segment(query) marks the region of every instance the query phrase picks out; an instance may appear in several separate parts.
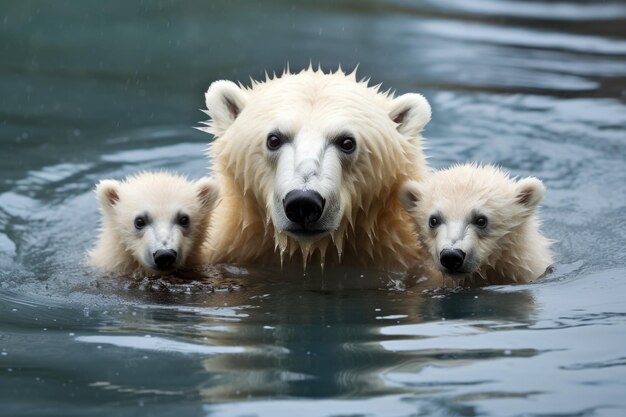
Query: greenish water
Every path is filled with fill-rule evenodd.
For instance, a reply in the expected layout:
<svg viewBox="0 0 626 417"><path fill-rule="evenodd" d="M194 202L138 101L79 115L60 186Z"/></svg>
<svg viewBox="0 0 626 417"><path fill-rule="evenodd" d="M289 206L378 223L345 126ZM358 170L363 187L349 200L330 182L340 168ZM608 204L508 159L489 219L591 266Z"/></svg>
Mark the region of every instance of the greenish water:
<svg viewBox="0 0 626 417"><path fill-rule="evenodd" d="M308 2L238 2L4 1L0 16L0 416L368 416L387 417L425 415L468 416L622 416L626 411L626 186L626 5L616 1L359 1ZM99 219L92 186L103 177L118 178L141 169L174 169L198 178L210 168L203 152L210 137L191 128L203 119L203 93L211 81L222 78L244 81L268 71L305 67L311 61L327 69L359 65L359 73L400 92L420 91L432 102L434 118L425 131L431 165L441 167L457 161L478 160L499 163L517 175L537 175L549 188L542 212L545 233L556 241L556 273L534 285L417 293L399 283L328 273L323 277L302 276L301 271L229 270L216 293L183 284L161 287L132 284L91 276L82 264L84 251L93 244Z"/></svg>

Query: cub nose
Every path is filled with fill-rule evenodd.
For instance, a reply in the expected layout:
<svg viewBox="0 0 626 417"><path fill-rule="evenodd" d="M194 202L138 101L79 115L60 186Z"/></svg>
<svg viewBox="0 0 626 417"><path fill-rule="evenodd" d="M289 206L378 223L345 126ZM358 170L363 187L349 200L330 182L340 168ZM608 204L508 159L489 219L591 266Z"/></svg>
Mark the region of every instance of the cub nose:
<svg viewBox="0 0 626 417"><path fill-rule="evenodd" d="M320 194L314 191L306 190L293 190L286 195L283 201L284 211L288 219L293 222L301 225L306 228L306 226L319 220L324 209L325 201Z"/></svg>
<svg viewBox="0 0 626 417"><path fill-rule="evenodd" d="M153 253L153 258L158 270L167 270L172 268L176 261L177 257L177 252L171 249L160 249Z"/></svg>
<svg viewBox="0 0 626 417"><path fill-rule="evenodd" d="M443 249L440 254L440 259L441 265L449 271L454 272L458 271L463 264L465 258L465 254L462 250L458 249Z"/></svg>

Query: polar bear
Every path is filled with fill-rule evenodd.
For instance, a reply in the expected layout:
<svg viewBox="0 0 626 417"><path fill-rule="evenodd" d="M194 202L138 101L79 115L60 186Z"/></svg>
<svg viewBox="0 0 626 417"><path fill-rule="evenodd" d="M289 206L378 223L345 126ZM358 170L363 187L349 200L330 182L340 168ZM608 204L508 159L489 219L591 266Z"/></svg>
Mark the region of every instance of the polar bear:
<svg viewBox="0 0 626 417"><path fill-rule="evenodd" d="M192 182L181 176L165 172L143 172L120 181L110 180L100 181L96 188L96 192L102 215L102 226L99 238L94 248L88 252L88 262L99 271L110 274L131 275L138 273L152 275L203 263L201 248L205 241L212 210L219 194L217 184L213 179L205 178Z"/></svg>
<svg viewBox="0 0 626 417"><path fill-rule="evenodd" d="M450 277L469 278L472 283L526 283L536 279L546 272L552 263L550 248L551 242L540 233L536 210L545 193L545 189L541 181L533 177L517 180L511 179L507 173L501 169L490 165L462 164L432 173L427 180L420 183L409 181L401 188L400 197L404 206L414 220L423 243L443 273Z"/></svg>
<svg viewBox="0 0 626 417"><path fill-rule="evenodd" d="M404 273L430 260L420 244L407 215L401 208L398 195L401 184L408 180L422 181L427 167L422 149L421 131L431 118L430 105L422 95L410 93L396 97L356 78L355 72L348 74L340 70L328 73L310 67L296 74L287 70L280 76L267 77L263 82L252 81L250 88L222 80L212 83L205 96L210 119L202 129L216 136L209 150L213 163L213 171L220 185L222 199L215 212L218 219L209 232L208 259L213 263L258 264L306 264L359 266L379 270Z"/></svg>

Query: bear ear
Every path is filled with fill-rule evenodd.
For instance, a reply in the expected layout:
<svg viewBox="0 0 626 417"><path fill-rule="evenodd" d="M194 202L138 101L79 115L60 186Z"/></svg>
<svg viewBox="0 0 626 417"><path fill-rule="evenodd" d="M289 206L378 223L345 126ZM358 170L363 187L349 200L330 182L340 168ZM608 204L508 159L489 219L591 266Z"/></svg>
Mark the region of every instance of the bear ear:
<svg viewBox="0 0 626 417"><path fill-rule="evenodd" d="M224 80L220 80L212 83L205 95L205 99L208 113L211 118L211 129L212 133L219 137L226 131L239 115L245 106L247 100L247 96L244 90L231 81Z"/></svg>
<svg viewBox="0 0 626 417"><path fill-rule="evenodd" d="M209 210L213 208L219 196L219 187L217 181L211 178L203 178L195 182L196 192L198 197L203 207L208 208Z"/></svg>
<svg viewBox="0 0 626 417"><path fill-rule="evenodd" d="M425 97L419 94L411 93L407 93L394 99L392 105L392 109L389 115L392 120L397 124L397 128L400 133L411 138L415 137L420 133L431 118L431 107Z"/></svg>
<svg viewBox="0 0 626 417"><path fill-rule="evenodd" d="M100 205L103 209L107 209L112 207L119 202L119 190L120 182L113 180L101 180L96 187L96 194Z"/></svg>
<svg viewBox="0 0 626 417"><path fill-rule="evenodd" d="M399 198L402 205L405 209L409 212L413 211L421 200L422 198L422 191L421 191L418 183L414 181L406 181L402 186L399 192Z"/></svg>
<svg viewBox="0 0 626 417"><path fill-rule="evenodd" d="M529 209L533 209L540 203L544 196L545 192L545 187L541 181L534 177L528 177L517 181L516 192L517 190L516 201L520 204L529 208Z"/></svg>

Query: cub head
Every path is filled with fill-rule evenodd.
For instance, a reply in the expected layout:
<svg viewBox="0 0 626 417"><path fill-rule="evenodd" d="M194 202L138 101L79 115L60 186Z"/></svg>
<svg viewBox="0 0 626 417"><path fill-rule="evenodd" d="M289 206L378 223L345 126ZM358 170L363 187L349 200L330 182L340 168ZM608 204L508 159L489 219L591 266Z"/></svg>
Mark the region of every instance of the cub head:
<svg viewBox="0 0 626 417"><path fill-rule="evenodd" d="M421 148L420 132L430 119L430 106L424 97L418 94L406 94L396 98L356 80L355 74L345 74L340 70L332 74L310 68L299 73L284 73L281 77L268 78L263 82L253 82L251 88L243 88L229 81L215 81L206 92L206 103L211 119L206 130L216 136L211 151L215 172L239 194L251 198L263 219L273 229L277 245L283 250L292 244L302 247L328 241L331 237L336 244L349 227L364 227L367 222L358 220L359 214L375 212L378 202L388 200L390 193L408 178L420 178L426 166Z"/></svg>
<svg viewBox="0 0 626 417"><path fill-rule="evenodd" d="M182 177L163 172L145 172L122 181L104 180L97 185L96 192L103 216L103 228L113 236L112 242L121 248L110 248L111 254L106 256L132 257L140 266L155 271L169 271L183 266L191 253L198 249L205 237L212 209L218 197L218 189L214 180L206 178L191 182ZM123 263L124 259L112 259L113 263Z"/></svg>
<svg viewBox="0 0 626 417"><path fill-rule="evenodd" d="M492 265L499 259L502 248L503 238L510 236L534 213L545 192L545 188L540 180L530 177L515 181L500 169L492 166L468 165L457 166L432 173L428 179L421 183L410 181L405 183L399 193L402 204L414 220L421 239L430 252L435 262L445 274L461 276L479 271L482 266Z"/></svg>

